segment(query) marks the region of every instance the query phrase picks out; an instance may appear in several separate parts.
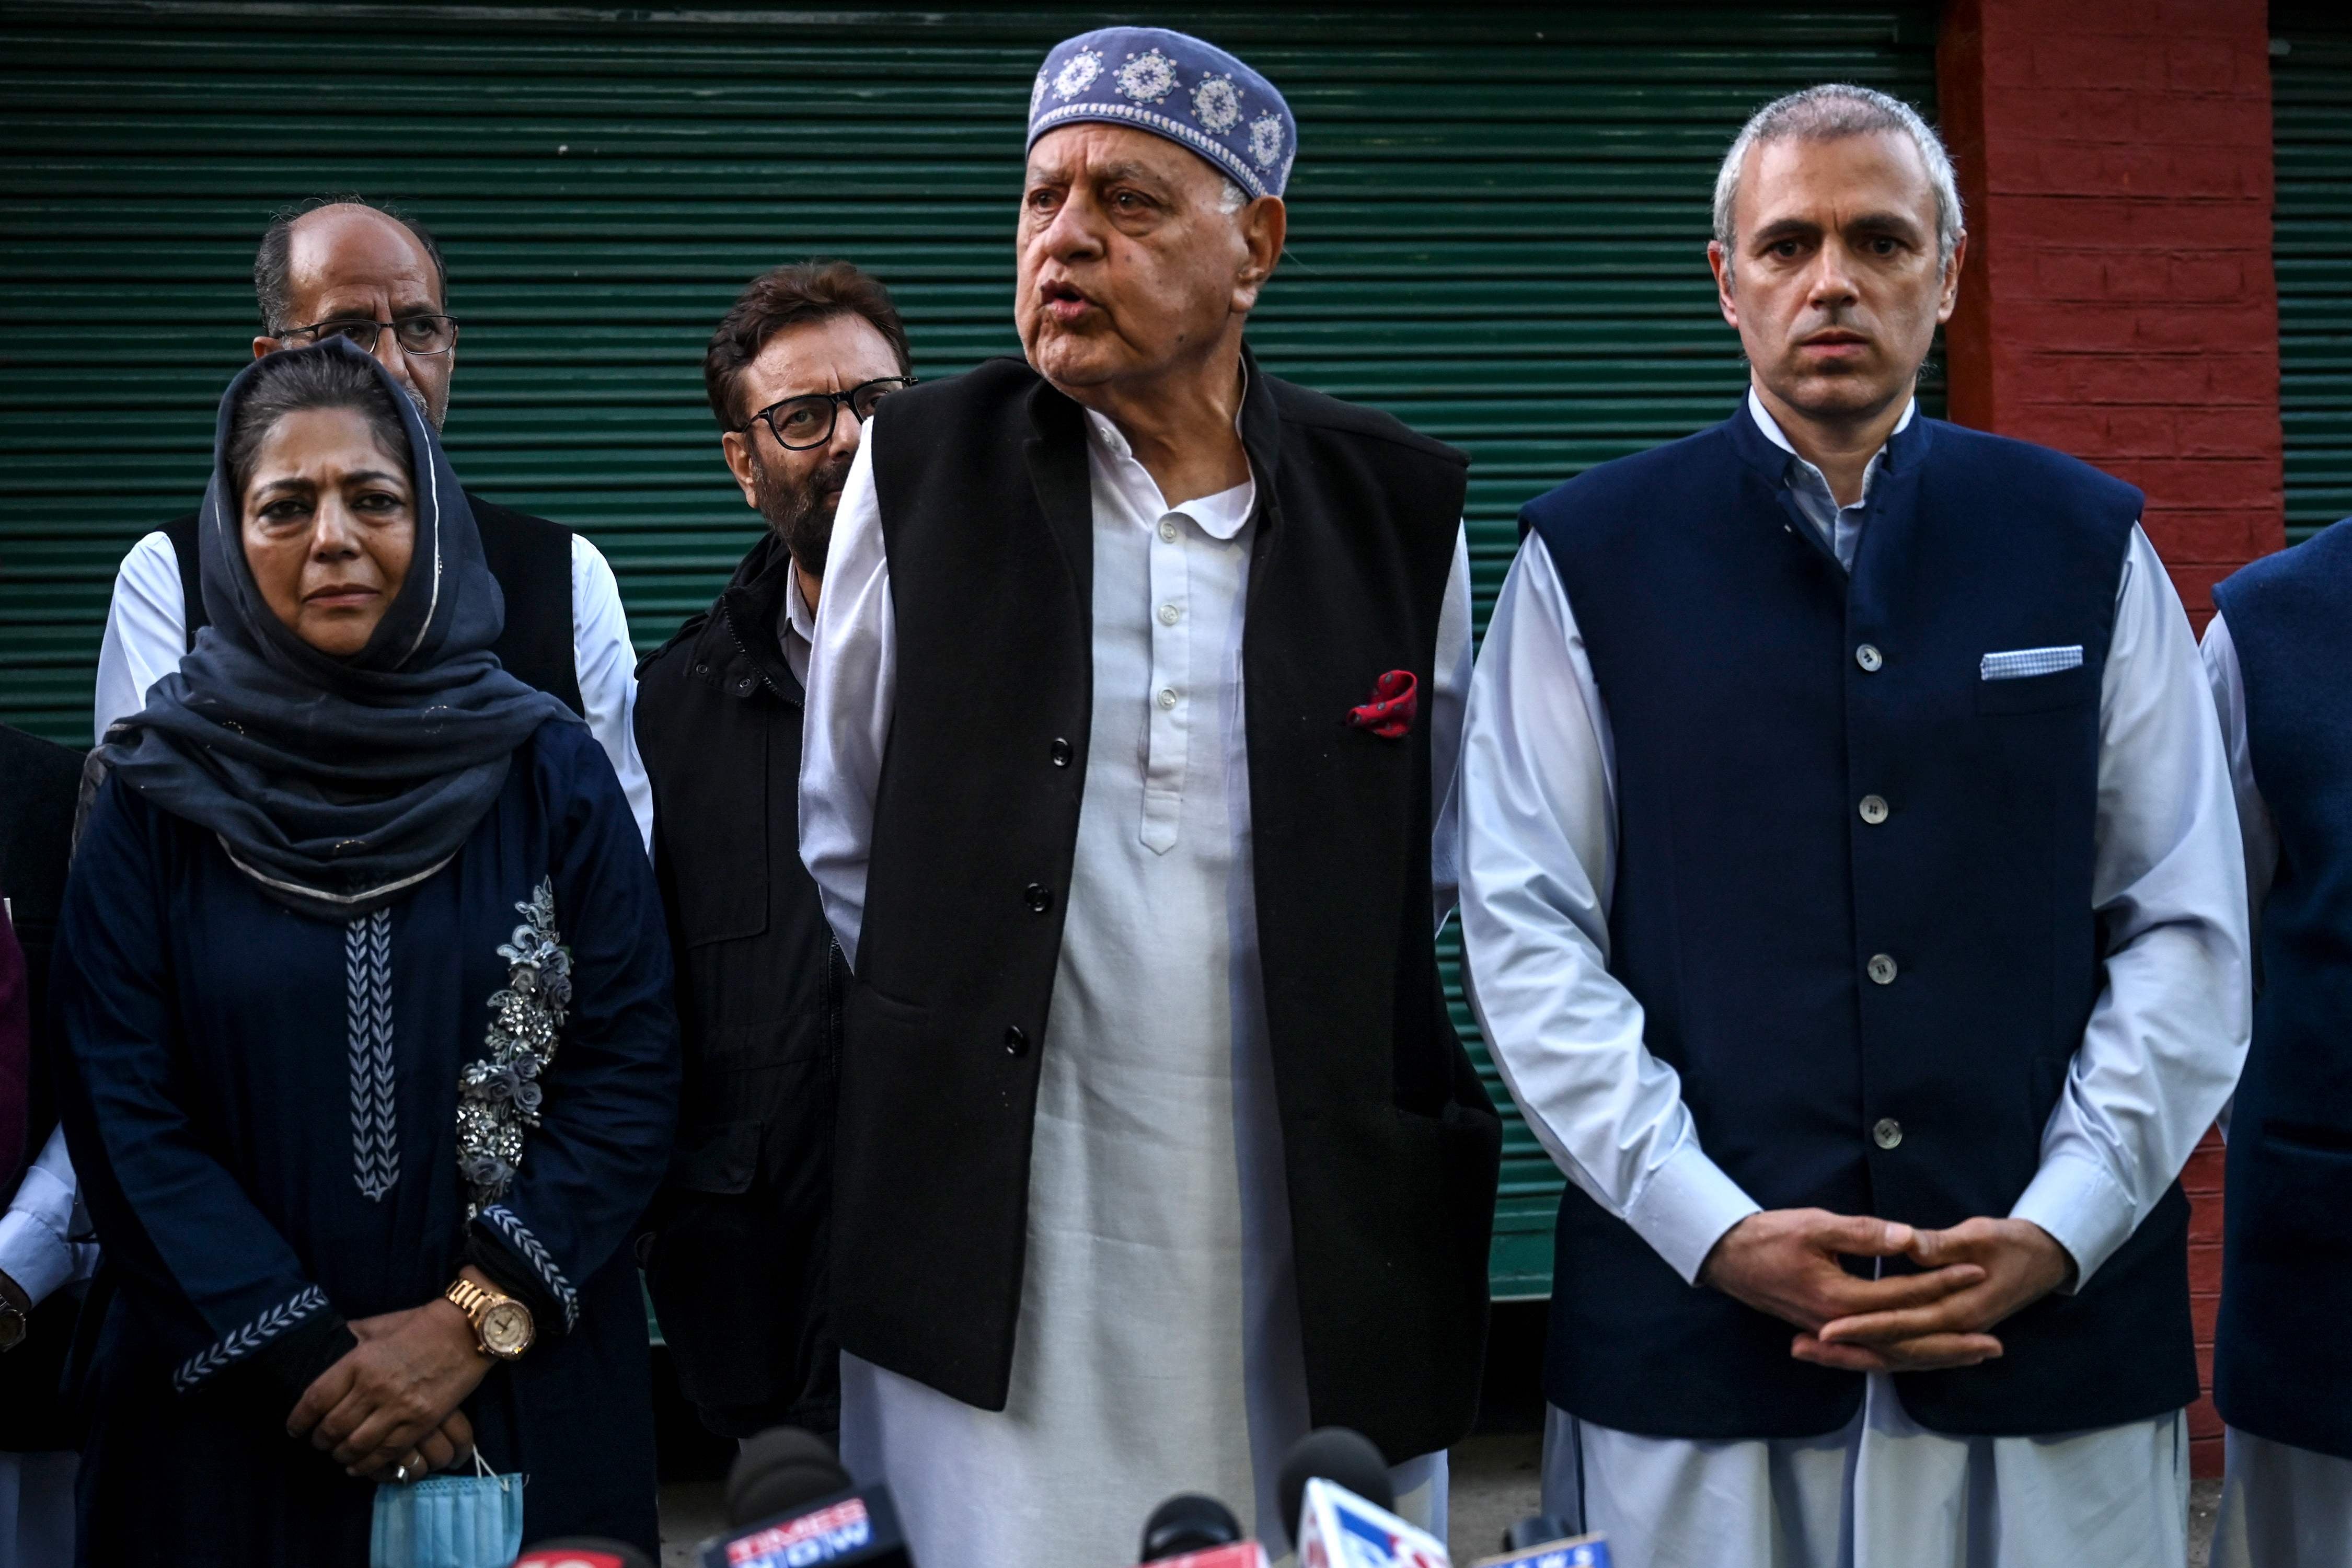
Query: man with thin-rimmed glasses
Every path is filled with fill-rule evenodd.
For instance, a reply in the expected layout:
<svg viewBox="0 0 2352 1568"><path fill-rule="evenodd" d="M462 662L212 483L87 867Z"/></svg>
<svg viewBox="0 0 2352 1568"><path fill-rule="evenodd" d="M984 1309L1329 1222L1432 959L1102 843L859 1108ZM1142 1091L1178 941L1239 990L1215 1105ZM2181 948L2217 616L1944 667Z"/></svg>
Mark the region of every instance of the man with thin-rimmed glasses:
<svg viewBox="0 0 2352 1568"><path fill-rule="evenodd" d="M343 197L281 210L263 235L253 272L263 329L250 341L255 357L335 336L348 337L377 357L437 428L446 415L459 336L458 321L448 313L446 264L431 235L412 217L358 198ZM582 714L615 768L643 835L650 833L651 798L628 732L635 656L613 571L587 538L560 525L468 494L489 566L505 594L505 626L492 650L517 678L559 697ZM176 667L207 620L194 550L196 514L193 511L139 540L118 574L100 656L93 730L100 740L112 722L143 708L149 686Z"/></svg>
<svg viewBox="0 0 2352 1568"><path fill-rule="evenodd" d="M832 1330L828 1265L841 966L815 888L798 857L798 786L804 687L833 521L865 422L881 400L912 383L904 328L884 286L848 263L782 266L753 280L717 328L705 356L705 384L730 475L766 526L719 598L642 665L635 730L655 799L654 859L671 924L687 1075L677 1154L640 1253L683 1389L713 1431L740 1438L784 1422L832 1436L838 1423L838 1347Z"/></svg>

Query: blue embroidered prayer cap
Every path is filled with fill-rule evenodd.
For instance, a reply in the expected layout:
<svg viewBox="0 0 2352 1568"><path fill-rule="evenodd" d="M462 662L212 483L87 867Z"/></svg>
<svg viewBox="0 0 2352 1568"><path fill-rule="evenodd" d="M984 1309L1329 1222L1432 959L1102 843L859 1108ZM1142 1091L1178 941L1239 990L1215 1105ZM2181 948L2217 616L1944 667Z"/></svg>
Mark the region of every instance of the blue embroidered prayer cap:
<svg viewBox="0 0 2352 1568"><path fill-rule="evenodd" d="M1050 51L1035 80L1030 105L1027 146L1060 125L1091 121L1129 125L1174 142L1209 161L1254 197L1283 195L1296 152L1296 122L1286 101L1271 83L1238 58L1200 39L1169 29L1115 26L1067 38Z"/></svg>

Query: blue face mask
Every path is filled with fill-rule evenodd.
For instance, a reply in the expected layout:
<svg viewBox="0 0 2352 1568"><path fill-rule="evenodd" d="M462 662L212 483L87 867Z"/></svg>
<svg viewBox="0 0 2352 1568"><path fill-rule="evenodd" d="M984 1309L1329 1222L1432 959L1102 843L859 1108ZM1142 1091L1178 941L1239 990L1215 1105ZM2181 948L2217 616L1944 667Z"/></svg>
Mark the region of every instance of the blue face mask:
<svg viewBox="0 0 2352 1568"><path fill-rule="evenodd" d="M375 1493L369 1568L508 1568L522 1548L524 1477L493 1475L477 1453L475 1476L446 1476L409 1484L382 1484Z"/></svg>

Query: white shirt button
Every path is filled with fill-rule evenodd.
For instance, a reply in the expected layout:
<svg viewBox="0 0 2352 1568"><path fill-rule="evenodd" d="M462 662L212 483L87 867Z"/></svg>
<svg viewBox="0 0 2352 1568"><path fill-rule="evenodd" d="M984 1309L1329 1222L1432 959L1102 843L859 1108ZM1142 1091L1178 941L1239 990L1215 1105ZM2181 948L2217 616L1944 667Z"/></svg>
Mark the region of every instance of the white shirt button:
<svg viewBox="0 0 2352 1568"><path fill-rule="evenodd" d="M1857 647L1854 657L1859 667L1865 672L1876 672L1883 667L1884 658L1880 650L1874 645L1865 643Z"/></svg>
<svg viewBox="0 0 2352 1568"><path fill-rule="evenodd" d="M1163 710L1172 709L1178 703L1178 693L1172 689L1163 689L1158 695L1158 704Z"/></svg>
<svg viewBox="0 0 2352 1568"><path fill-rule="evenodd" d="M1891 984L1897 976L1898 967L1895 962L1889 954L1880 953L1873 956L1867 961L1866 971L1870 979L1877 984L1884 985Z"/></svg>
<svg viewBox="0 0 2352 1568"><path fill-rule="evenodd" d="M1159 619L1163 625L1171 626L1175 625L1181 617L1181 612L1179 606L1173 604L1166 604L1161 605L1158 613Z"/></svg>
<svg viewBox="0 0 2352 1568"><path fill-rule="evenodd" d="M1898 1121L1890 1117L1877 1121L1873 1129L1873 1140L1880 1149L1891 1151L1898 1147L1903 1139L1903 1129Z"/></svg>
<svg viewBox="0 0 2352 1568"><path fill-rule="evenodd" d="M1867 825L1882 825L1889 816L1889 808L1883 797L1875 795L1869 795L1863 797L1858 805L1859 815Z"/></svg>
<svg viewBox="0 0 2352 1568"><path fill-rule="evenodd" d="M1159 535L1163 542L1174 542L1178 536L1178 526L1172 520L1163 520L1159 526Z"/></svg>

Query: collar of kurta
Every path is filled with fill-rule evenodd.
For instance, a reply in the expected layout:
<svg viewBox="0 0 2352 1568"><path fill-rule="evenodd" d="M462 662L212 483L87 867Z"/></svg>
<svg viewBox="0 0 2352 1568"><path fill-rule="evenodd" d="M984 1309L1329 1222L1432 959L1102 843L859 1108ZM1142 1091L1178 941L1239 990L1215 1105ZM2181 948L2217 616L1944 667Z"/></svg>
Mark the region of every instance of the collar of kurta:
<svg viewBox="0 0 2352 1568"><path fill-rule="evenodd" d="M1270 525L1280 517L1276 481L1282 423L1269 385L1246 342L1241 349L1244 390L1237 423L1256 489L1256 503L1249 517ZM1050 447L1074 441L1083 452L1087 429L1087 410L1041 376L1030 395L1029 417L1039 440Z"/></svg>
<svg viewBox="0 0 2352 1568"><path fill-rule="evenodd" d="M1740 404L1725 426L1738 458L1778 486L1785 483L1794 454L1792 447L1772 440L1759 423L1752 390L1743 394ZM1915 404L1874 460L1889 475L1907 473L1919 462L1930 445L1935 422L1918 416Z"/></svg>
<svg viewBox="0 0 2352 1568"><path fill-rule="evenodd" d="M1242 533L1255 509L1255 476L1224 490L1171 503L1134 455L1130 442L1114 421L1096 410L1086 410L1086 422L1094 442L1115 462L1129 466L1150 489L1163 512L1183 513L1202 531L1222 542L1230 542ZM1234 426L1238 435L1242 410L1237 406ZM1248 369L1244 364L1244 396L1248 384Z"/></svg>

